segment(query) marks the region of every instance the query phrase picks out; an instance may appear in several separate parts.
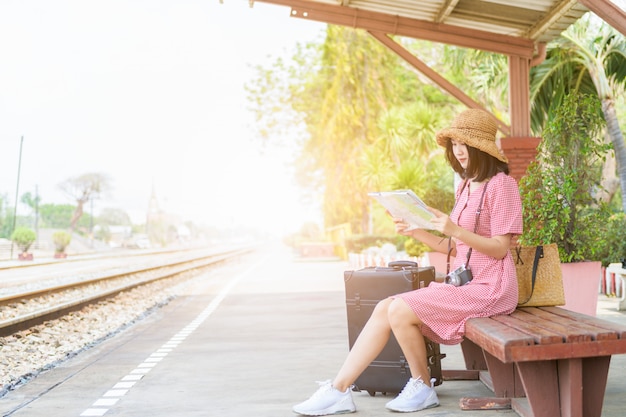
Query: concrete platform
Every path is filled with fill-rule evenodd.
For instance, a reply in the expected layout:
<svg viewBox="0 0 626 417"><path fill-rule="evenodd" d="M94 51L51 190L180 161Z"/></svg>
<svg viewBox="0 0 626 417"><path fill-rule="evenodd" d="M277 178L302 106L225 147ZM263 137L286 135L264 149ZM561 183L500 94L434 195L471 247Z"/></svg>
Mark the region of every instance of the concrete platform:
<svg viewBox="0 0 626 417"><path fill-rule="evenodd" d="M128 330L66 362L0 399L0 413L4 416L28 417L113 416L152 417L209 416L232 417L252 416L259 417L295 416L290 407L309 396L317 387L314 381L332 378L349 350L343 289L343 271L348 268L345 262L300 260L284 247L266 249L250 255L243 261L229 263L184 289L176 300ZM454 416L465 417L503 415L517 416L514 411L460 411L458 404L460 396L490 396L490 391L477 381L446 381L436 389L442 406L412 414L418 416ZM620 417L624 415L626 384L626 355L613 356L604 403L603 417ZM354 394L358 417L396 415L383 407L390 397L362 392ZM598 316L626 325L626 314L616 310L617 299L599 298ZM444 369L462 369L464 365L459 346L442 346Z"/></svg>

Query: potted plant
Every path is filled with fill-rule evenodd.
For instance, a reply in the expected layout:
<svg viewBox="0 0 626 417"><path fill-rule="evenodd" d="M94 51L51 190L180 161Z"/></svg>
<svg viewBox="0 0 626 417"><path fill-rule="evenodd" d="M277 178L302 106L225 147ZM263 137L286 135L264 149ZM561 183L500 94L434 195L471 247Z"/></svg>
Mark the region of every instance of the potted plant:
<svg viewBox="0 0 626 417"><path fill-rule="evenodd" d="M33 260L33 254L28 252L31 246L36 240L36 235L34 231L26 227L17 227L13 232L11 236L11 240L16 244L21 251L19 255L18 254L18 259L23 260Z"/></svg>
<svg viewBox="0 0 626 417"><path fill-rule="evenodd" d="M52 238L55 247L55 251L54 258L66 258L67 256L65 251L71 240L71 236L68 232L62 231L57 231L53 233Z"/></svg>
<svg viewBox="0 0 626 417"><path fill-rule="evenodd" d="M551 118L543 132L536 160L529 165L527 175L520 180L520 191L522 196L524 223L524 231L519 241L524 245L557 244L562 266L566 304L566 308L595 316L601 268L600 256L603 249L603 230L610 215L609 208L596 197L596 192L601 188L602 164L611 146L604 143L602 135L603 121L597 97L570 93ZM586 296L587 300L581 300L577 295Z"/></svg>

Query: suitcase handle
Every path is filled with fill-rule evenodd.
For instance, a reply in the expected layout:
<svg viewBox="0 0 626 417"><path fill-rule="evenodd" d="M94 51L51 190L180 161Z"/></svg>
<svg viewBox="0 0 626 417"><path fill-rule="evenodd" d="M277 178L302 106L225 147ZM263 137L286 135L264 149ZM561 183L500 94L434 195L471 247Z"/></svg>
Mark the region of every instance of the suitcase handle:
<svg viewBox="0 0 626 417"><path fill-rule="evenodd" d="M393 261L388 263L388 266L394 268L399 268L397 269L405 268L418 267L418 263L414 261L406 260L396 260L398 261Z"/></svg>

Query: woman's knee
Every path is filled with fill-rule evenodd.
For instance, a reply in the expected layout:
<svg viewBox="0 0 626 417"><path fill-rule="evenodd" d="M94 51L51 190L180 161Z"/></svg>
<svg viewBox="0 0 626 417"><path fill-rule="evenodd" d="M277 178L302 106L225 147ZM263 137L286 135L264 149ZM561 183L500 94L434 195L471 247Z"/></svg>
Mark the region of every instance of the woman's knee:
<svg viewBox="0 0 626 417"><path fill-rule="evenodd" d="M400 325L417 325L422 324L418 317L404 300L400 298L394 298L388 306L387 311L387 315L389 322L392 327Z"/></svg>
<svg viewBox="0 0 626 417"><path fill-rule="evenodd" d="M388 310L389 306L393 300L390 298L385 298L377 303L372 313L372 316L375 316L386 319L388 315Z"/></svg>

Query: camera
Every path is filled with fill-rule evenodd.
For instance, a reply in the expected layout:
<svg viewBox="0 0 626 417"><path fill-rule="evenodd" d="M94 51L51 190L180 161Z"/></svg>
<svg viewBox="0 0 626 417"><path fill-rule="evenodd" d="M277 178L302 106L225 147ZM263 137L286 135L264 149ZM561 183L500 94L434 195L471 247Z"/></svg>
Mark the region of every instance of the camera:
<svg viewBox="0 0 626 417"><path fill-rule="evenodd" d="M465 267L465 265L462 265L453 271L448 274L445 279L445 283L447 283L456 286L461 286L465 285L471 281L473 277L472 274L471 269Z"/></svg>

